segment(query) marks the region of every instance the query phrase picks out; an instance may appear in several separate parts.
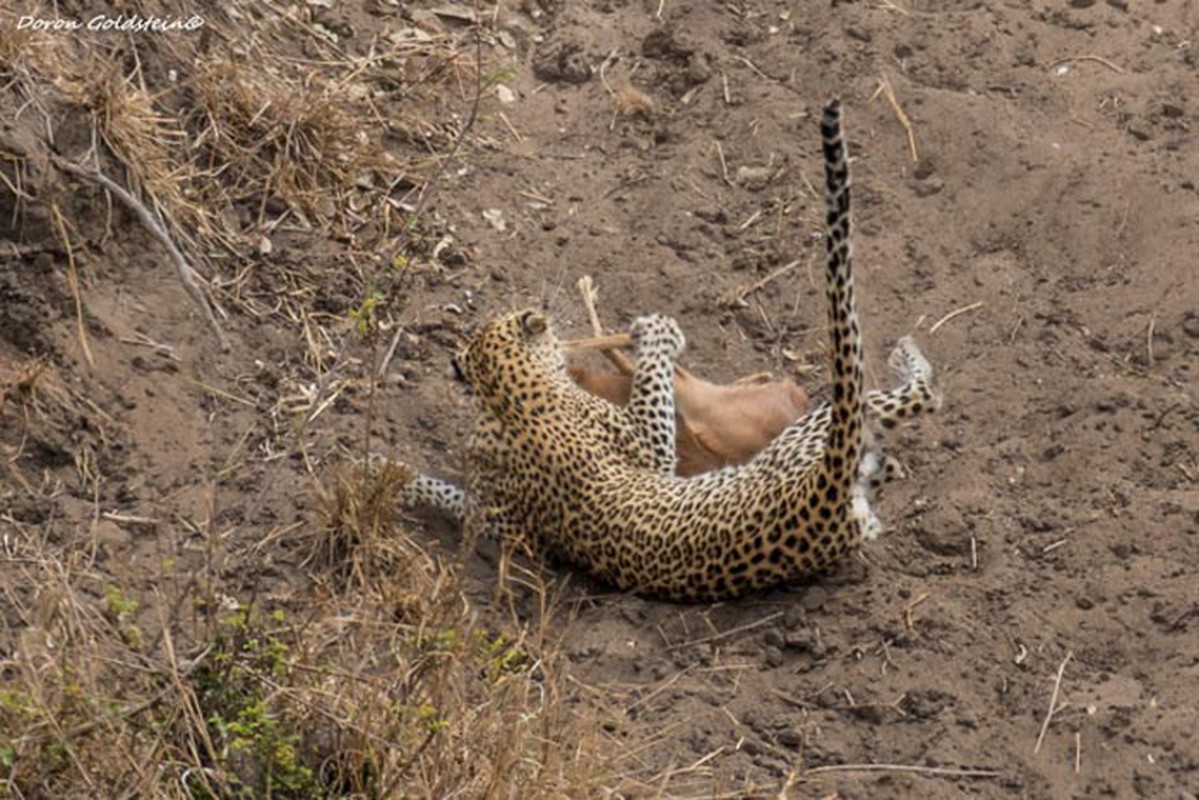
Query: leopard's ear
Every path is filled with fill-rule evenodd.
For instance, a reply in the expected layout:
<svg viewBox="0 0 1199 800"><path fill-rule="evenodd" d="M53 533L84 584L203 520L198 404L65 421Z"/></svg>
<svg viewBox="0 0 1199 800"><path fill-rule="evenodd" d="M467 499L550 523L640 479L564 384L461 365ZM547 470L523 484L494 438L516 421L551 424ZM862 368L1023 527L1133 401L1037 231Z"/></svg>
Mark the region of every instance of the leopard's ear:
<svg viewBox="0 0 1199 800"><path fill-rule="evenodd" d="M533 336L543 333L548 329L549 321L546 316L535 311L530 310L523 313L520 318L521 326L526 335Z"/></svg>

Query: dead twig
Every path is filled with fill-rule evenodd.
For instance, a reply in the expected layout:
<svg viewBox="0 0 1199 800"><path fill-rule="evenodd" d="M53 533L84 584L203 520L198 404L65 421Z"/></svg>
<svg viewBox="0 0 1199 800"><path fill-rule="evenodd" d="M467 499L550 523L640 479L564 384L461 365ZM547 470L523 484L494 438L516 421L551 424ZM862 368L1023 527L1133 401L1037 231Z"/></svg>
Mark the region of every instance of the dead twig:
<svg viewBox="0 0 1199 800"><path fill-rule="evenodd" d="M1083 55L1077 56L1062 58L1053 62L1047 67L1047 71L1051 71L1056 67L1066 63L1081 62L1085 61L1098 63L1104 66L1118 74L1123 74L1124 70L1119 66L1104 58L1096 55Z"/></svg>
<svg viewBox="0 0 1199 800"><path fill-rule="evenodd" d="M1051 721L1057 708L1057 702L1065 669L1072 656L1072 652L1068 651L1065 657L1058 668L1054 685L1049 705L1034 748L1034 754L1039 752Z"/></svg>
<svg viewBox="0 0 1199 800"><path fill-rule="evenodd" d="M930 767L915 765L873 763L863 764L842 764L819 766L804 770L803 776L841 772L898 772L915 773L934 776L955 777L992 778L998 777L1002 774L997 770L939 767Z"/></svg>
<svg viewBox="0 0 1199 800"><path fill-rule="evenodd" d="M730 178L727 161L721 143L717 140L715 143L721 167L722 178L725 183L730 186L734 185Z"/></svg>
<svg viewBox="0 0 1199 800"><path fill-rule="evenodd" d="M713 642L756 628L769 623L783 615L783 611L778 611L752 622L748 623L704 637L687 641L674 645L670 650L675 650Z"/></svg>
<svg viewBox="0 0 1199 800"><path fill-rule="evenodd" d="M619 352L616 348L631 346L632 340L629 334L604 335L596 307L597 291L590 276L586 275L578 280L577 285L595 336L593 338L563 344L568 349L601 349L610 362L623 374L631 376L634 372L634 365L624 354Z"/></svg>
<svg viewBox="0 0 1199 800"><path fill-rule="evenodd" d="M165 247L176 267L179 279L184 288L201 309L207 322L214 332L222 350L228 351L229 345L217 320L209 300L197 284L194 271L174 243L160 220L142 202L123 187L99 171L85 168L60 158L53 157L54 164L63 170L98 184L113 194L137 216L143 224Z"/></svg>
<svg viewBox="0 0 1199 800"><path fill-rule="evenodd" d="M933 324L929 331L930 335L936 332L942 326L953 319L961 315L985 306L983 301L979 301L950 312Z"/></svg>
<svg viewBox="0 0 1199 800"><path fill-rule="evenodd" d="M903 612L903 617L906 629L912 630L914 626L914 612L916 608L928 600L930 596L927 592L923 593L910 603L905 606Z"/></svg>
<svg viewBox="0 0 1199 800"><path fill-rule="evenodd" d="M730 299L729 304L733 305L744 302L745 298L799 266L803 264L809 263L810 259L796 259L778 268L749 286L735 290Z"/></svg>
<svg viewBox="0 0 1199 800"><path fill-rule="evenodd" d="M631 335L627 333L601 335L579 339L562 341L562 346L568 350L591 350L595 349L606 350L617 348L626 348L632 345ZM631 363L628 369L632 369Z"/></svg>
<svg viewBox="0 0 1199 800"><path fill-rule="evenodd" d="M66 227L66 223L56 202L51 202L51 210L55 224L67 254L68 262L68 283L71 291L76 313L77 333L84 357L90 367L95 367L95 362L86 333L74 251Z"/></svg>
<svg viewBox="0 0 1199 800"><path fill-rule="evenodd" d="M885 96L896 117L905 130L908 142L912 162L919 162L919 156L915 138L913 125L909 117L899 103L888 76L884 75L879 78L879 86L871 100L877 97L880 93Z"/></svg>
<svg viewBox="0 0 1199 800"><path fill-rule="evenodd" d="M1152 314L1148 324L1146 336L1146 364L1147 368L1152 368L1154 361L1153 339L1156 322L1156 314Z"/></svg>

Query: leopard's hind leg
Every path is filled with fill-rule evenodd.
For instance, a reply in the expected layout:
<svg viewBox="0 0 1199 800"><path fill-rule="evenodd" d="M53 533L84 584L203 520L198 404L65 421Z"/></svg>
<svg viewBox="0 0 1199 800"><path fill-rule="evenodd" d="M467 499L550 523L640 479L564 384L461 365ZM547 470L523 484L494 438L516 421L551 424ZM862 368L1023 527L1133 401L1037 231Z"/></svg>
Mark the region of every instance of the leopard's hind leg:
<svg viewBox="0 0 1199 800"><path fill-rule="evenodd" d="M866 397L871 431L869 452L863 464L863 477L867 482L872 494L887 482L906 477L906 469L899 460L881 451L889 434L904 422L939 409L943 399L933 384L933 368L910 336L901 338L888 358L888 365L903 384L892 390L868 392Z"/></svg>

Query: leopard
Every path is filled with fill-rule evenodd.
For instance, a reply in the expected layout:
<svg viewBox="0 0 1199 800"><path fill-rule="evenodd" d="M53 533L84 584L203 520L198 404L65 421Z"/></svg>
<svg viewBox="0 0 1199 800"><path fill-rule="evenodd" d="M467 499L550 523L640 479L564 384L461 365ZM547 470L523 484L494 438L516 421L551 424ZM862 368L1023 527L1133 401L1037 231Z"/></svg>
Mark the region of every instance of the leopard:
<svg viewBox="0 0 1199 800"><path fill-rule="evenodd" d="M881 485L903 475L903 465L881 450L887 435L902 424L941 407L930 364L911 337L900 339L888 362L903 383L890 390L865 390L860 323L856 307L851 232L850 171L839 99L826 104L821 120L826 202L825 269L831 398L787 428L749 462L687 477L676 476L674 366L687 341L676 320L657 313L637 318L631 328L636 369L629 404L621 408L588 393L570 380L564 350L549 317L534 308L502 315L471 336L451 361L455 375L473 397L479 414L467 447L467 487L414 471L403 502L437 506L459 519L468 530L479 530L581 568L606 584L647 597L686 602L727 601L824 571L883 528L871 505Z"/></svg>

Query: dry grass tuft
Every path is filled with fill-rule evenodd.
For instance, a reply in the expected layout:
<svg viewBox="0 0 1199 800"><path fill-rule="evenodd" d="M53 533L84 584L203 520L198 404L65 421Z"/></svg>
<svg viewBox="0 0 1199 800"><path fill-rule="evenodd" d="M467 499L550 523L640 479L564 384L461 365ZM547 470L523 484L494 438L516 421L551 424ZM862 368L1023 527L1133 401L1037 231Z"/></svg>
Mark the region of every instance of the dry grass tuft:
<svg viewBox="0 0 1199 800"><path fill-rule="evenodd" d="M428 555L383 511L396 482L394 466L373 471L345 470L329 492L331 530L380 537L343 543L340 555L360 571L335 563L316 577L326 594L295 604L261 601L228 578L251 567L229 552L209 560L229 566L186 577L167 560L146 587L118 583L99 568L105 547L84 530L68 544L54 544L31 525L15 524L5 543L8 566L0 575L0 592L10 623L0 634L0 782L15 797L130 796L163 797L582 797L594 795L600 773L599 742L580 733L565 704L563 659L549 630L552 607L542 586L537 620L485 619L465 595L455 572ZM360 549L383 557L372 569L407 558L398 573L368 572ZM358 585L343 584L335 574L355 574ZM219 551L222 537L212 536L206 546Z"/></svg>
<svg viewBox="0 0 1199 800"><path fill-rule="evenodd" d="M431 148L447 138L441 127L421 120L415 101L455 78L479 74L475 60L445 37L394 35L378 41L371 57L351 57L307 29L289 10L237 1L205 14L207 36L118 37L16 30L15 19L22 13L56 17L52 5L33 2L14 12L0 12L0 81L22 98L19 113L41 115L45 141L26 157L45 159L56 150L69 161L99 170L137 195L154 212L221 300L258 315L276 313L283 322L300 323L305 314L254 299L298 280L272 261L269 238L280 225L352 244L362 251L389 252L410 225L408 196L417 196L441 167ZM150 0L126 7L126 13L171 13ZM61 122L68 120L76 129L61 137ZM246 292L247 275L257 284Z"/></svg>
<svg viewBox="0 0 1199 800"><path fill-rule="evenodd" d="M406 585L413 589L413 596L399 603L407 610L404 616L418 616L428 610L422 607L425 600L438 594L436 587L421 585L421 579L439 571L429 558L401 529L397 500L399 490L412 479L412 469L389 461L376 464L348 464L334 471L331 488L320 497L320 507L324 522L322 529L311 538L305 564L321 572L333 575L340 583L359 588L379 583Z"/></svg>

